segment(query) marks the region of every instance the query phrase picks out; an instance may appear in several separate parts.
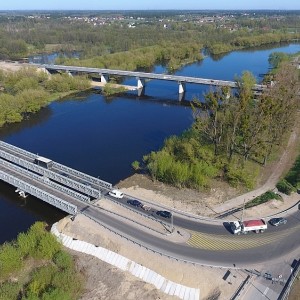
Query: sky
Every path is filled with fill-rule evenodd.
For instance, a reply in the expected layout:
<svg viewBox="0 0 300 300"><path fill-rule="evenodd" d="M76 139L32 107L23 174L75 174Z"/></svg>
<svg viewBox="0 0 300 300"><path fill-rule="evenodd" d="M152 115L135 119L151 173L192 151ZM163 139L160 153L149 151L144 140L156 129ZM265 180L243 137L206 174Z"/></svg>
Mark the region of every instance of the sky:
<svg viewBox="0 0 300 300"><path fill-rule="evenodd" d="M250 9L267 9L290 10L300 10L300 0L204 0L125 0L50 0L46 1L36 0L0 0L0 10L144 10L177 9L185 9L189 10L193 9L197 10L216 9L229 9L227 10L239 9L243 10Z"/></svg>

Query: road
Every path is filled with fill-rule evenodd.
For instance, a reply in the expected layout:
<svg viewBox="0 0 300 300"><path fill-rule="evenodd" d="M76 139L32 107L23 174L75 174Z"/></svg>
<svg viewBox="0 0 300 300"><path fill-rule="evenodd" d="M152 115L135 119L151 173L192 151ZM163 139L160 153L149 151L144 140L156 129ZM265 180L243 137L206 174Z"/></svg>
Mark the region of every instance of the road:
<svg viewBox="0 0 300 300"><path fill-rule="evenodd" d="M296 210L288 216L288 224L278 227L269 226L266 232L262 234L252 234L235 236L229 231L228 222L220 220L211 220L191 219L179 213L174 213L172 220L176 230L184 230L190 234L190 239L185 243L174 243L170 239L157 237L130 223L125 223L119 218L115 218L89 203L80 201L68 195L64 195L64 191L58 191L52 188L47 188L48 192L77 205L79 211L121 235L148 248L175 258L196 263L230 267L248 267L252 265L277 259L297 249L299 246L300 212ZM57 164L50 170L36 166L34 162L36 155L17 148L12 149L1 142L0 149L1 160L6 160L16 156L22 162L29 172L43 172L42 177L48 176L54 184L59 184L69 189L75 189L87 195L97 195L104 194L107 198L134 209L141 214L145 214L164 222L170 226L170 220L157 216L156 212L160 207L154 207L148 212L128 204L129 196L118 200L107 195L109 184L98 179L66 167L61 167ZM2 171L6 170L4 165L0 165ZM5 171L10 174L13 169ZM42 183L35 182L36 187ZM134 220L135 212L131 212ZM47 186L47 180L42 184ZM14 174L15 178L20 175ZM27 176L23 175L24 181Z"/></svg>
<svg viewBox="0 0 300 300"><path fill-rule="evenodd" d="M300 228L300 212L296 211L288 217L288 223L280 227L275 227L269 226L268 230L262 234L252 234L237 236L230 233L223 223L215 224L201 222L193 220L188 220L184 217L174 216L174 224L177 230L181 228L190 232L191 238L185 243L180 244L174 243L164 238L159 238L147 233L143 230L124 223L120 220L112 218L104 213L94 208L90 207L84 211L84 214L104 223L115 231L130 239L135 241L150 249L155 250L176 258L202 264L226 266L227 267L248 267L252 265L277 259L291 252L299 247L298 236L298 232ZM126 200L122 199L124 203L126 207ZM136 209L142 213L148 213ZM148 214L154 214L151 210Z"/></svg>

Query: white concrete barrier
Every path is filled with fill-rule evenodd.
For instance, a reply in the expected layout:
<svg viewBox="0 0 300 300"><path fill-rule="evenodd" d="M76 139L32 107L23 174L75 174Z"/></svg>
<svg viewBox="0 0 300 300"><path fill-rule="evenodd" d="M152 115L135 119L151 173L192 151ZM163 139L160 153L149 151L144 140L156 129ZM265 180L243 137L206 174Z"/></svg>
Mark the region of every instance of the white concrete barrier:
<svg viewBox="0 0 300 300"><path fill-rule="evenodd" d="M144 281L153 285L158 289L159 289L166 294L177 297L184 300L200 300L200 289L191 288L174 282L163 277L159 274L150 269L149 269L114 252L98 246L82 241L72 238L62 233L57 230L57 223L54 223L51 229L51 233L57 237L62 244L66 247L74 250L80 252L95 256L96 257L101 260L121 269L121 270L130 272L131 274Z"/></svg>

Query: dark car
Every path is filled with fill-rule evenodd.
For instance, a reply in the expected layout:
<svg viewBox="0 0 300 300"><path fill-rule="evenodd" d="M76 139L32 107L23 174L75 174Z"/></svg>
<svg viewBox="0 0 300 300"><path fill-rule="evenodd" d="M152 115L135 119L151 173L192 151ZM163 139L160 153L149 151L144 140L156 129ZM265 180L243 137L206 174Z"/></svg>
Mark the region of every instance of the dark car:
<svg viewBox="0 0 300 300"><path fill-rule="evenodd" d="M127 203L134 206L139 207L143 206L142 205L142 203L140 201L136 200L128 200Z"/></svg>
<svg viewBox="0 0 300 300"><path fill-rule="evenodd" d="M280 217L278 218L274 218L270 219L269 223L274 226L277 226L282 225L287 223L287 220L284 218Z"/></svg>
<svg viewBox="0 0 300 300"><path fill-rule="evenodd" d="M168 211L157 211L156 214L162 217L167 218L171 218L172 214Z"/></svg>

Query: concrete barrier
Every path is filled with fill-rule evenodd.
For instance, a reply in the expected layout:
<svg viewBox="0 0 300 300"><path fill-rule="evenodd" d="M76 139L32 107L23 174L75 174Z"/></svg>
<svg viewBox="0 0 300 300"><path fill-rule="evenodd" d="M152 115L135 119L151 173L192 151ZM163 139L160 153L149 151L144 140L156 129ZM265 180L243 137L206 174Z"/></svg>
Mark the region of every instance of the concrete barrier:
<svg viewBox="0 0 300 300"><path fill-rule="evenodd" d="M114 252L98 246L82 241L72 238L64 234L59 232L57 228L57 223L54 223L51 229L51 233L56 236L61 243L66 247L76 251L92 255L103 261L108 263L124 271L127 271L138 278L148 283L153 285L164 293L172 296L176 296L181 299L186 300L200 300L200 289L191 288L174 282L165 278L152 270L145 267L129 259Z"/></svg>

